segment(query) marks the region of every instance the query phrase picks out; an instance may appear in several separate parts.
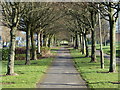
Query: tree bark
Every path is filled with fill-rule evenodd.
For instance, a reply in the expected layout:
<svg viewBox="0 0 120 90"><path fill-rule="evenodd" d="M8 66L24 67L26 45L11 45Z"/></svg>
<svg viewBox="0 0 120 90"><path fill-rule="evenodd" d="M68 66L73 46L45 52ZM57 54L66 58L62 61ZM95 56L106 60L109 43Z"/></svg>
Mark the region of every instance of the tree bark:
<svg viewBox="0 0 120 90"><path fill-rule="evenodd" d="M4 48L4 45L5 41L3 40L2 44L2 48Z"/></svg>
<svg viewBox="0 0 120 90"><path fill-rule="evenodd" d="M91 50L92 48L91 55L91 61L89 62L96 62L96 43L95 38L96 40L96 34L94 29L95 27L95 19L96 15L94 11L92 11L91 14L91 18L92 28L91 32L92 36L91 35L92 41Z"/></svg>
<svg viewBox="0 0 120 90"><path fill-rule="evenodd" d="M37 44L38 52L36 53L41 54L41 46L40 43L41 45L40 37L41 39L40 34L38 31L37 38Z"/></svg>
<svg viewBox="0 0 120 90"><path fill-rule="evenodd" d="M104 41L103 45L106 46L106 35L103 36L102 40ZM105 29L103 29L104 34L105 34Z"/></svg>
<svg viewBox="0 0 120 90"><path fill-rule="evenodd" d="M74 48L74 37L72 37L72 45Z"/></svg>
<svg viewBox="0 0 120 90"><path fill-rule="evenodd" d="M43 35L43 40L42 38L43 42L43 46L46 46L46 35Z"/></svg>
<svg viewBox="0 0 120 90"><path fill-rule="evenodd" d="M57 45L56 40L55 34L53 38L54 42L53 40L53 46L56 46Z"/></svg>
<svg viewBox="0 0 120 90"><path fill-rule="evenodd" d="M73 48L78 49L78 39L77 35L78 37L77 32L76 30L75 35L75 47Z"/></svg>
<svg viewBox="0 0 120 90"><path fill-rule="evenodd" d="M102 32L101 28L101 24L100 13L98 14L99 20L99 29L100 41L100 57L101 69L104 69L104 58L102 46L102 37L101 30ZM99 3L98 6L99 8Z"/></svg>
<svg viewBox="0 0 120 90"><path fill-rule="evenodd" d="M49 37L46 37L44 43L45 41L45 47L48 47L48 43Z"/></svg>
<svg viewBox="0 0 120 90"><path fill-rule="evenodd" d="M80 34L79 36L80 40L80 52L82 52L82 46L83 48L82 44L82 41L83 37L81 33Z"/></svg>
<svg viewBox="0 0 120 90"><path fill-rule="evenodd" d="M86 32L84 38L85 38L85 42L86 52L86 56L84 57L89 57L89 52L87 39L86 34Z"/></svg>
<svg viewBox="0 0 120 90"><path fill-rule="evenodd" d="M14 73L14 67L15 53L15 48L16 44L15 46L16 42L16 32L19 21L20 18L18 17L20 17L18 11L18 7L17 9L14 5L11 10L12 10L12 14L11 12L12 16L11 20L13 22L10 24L12 24L10 28L11 29L10 32L10 44L9 51L8 60L7 71L6 75L18 75Z"/></svg>
<svg viewBox="0 0 120 90"><path fill-rule="evenodd" d="M80 40L79 33L77 37L78 37L78 47L80 47Z"/></svg>
<svg viewBox="0 0 120 90"><path fill-rule="evenodd" d="M43 35L41 31L40 36L40 47L44 46L43 45Z"/></svg>
<svg viewBox="0 0 120 90"><path fill-rule="evenodd" d="M7 71L7 75L14 75L15 74L14 71L14 67L15 53L15 47L16 39L15 41L16 36L16 32L17 28L16 27L12 27L10 31L10 36L11 36L10 40L11 44L10 42L9 54L8 59Z"/></svg>
<svg viewBox="0 0 120 90"><path fill-rule="evenodd" d="M110 26L110 63L109 72L116 72L116 24L114 16L113 18L114 9L111 8L110 11L111 11L111 15L109 16L110 22L109 20Z"/></svg>
<svg viewBox="0 0 120 90"><path fill-rule="evenodd" d="M51 45L51 37L49 37L48 40L48 45L46 46L50 47Z"/></svg>
<svg viewBox="0 0 120 90"><path fill-rule="evenodd" d="M31 46L32 44L31 53L31 57L32 55L31 60L37 60L36 47L34 39L34 32L31 31Z"/></svg>
<svg viewBox="0 0 120 90"><path fill-rule="evenodd" d="M25 65L30 65L30 48L31 42L30 44L31 39L30 36L31 38L30 33L30 28L28 28L26 32L26 60Z"/></svg>
<svg viewBox="0 0 120 90"><path fill-rule="evenodd" d="M85 54L85 34L83 32L82 37L82 54Z"/></svg>
<svg viewBox="0 0 120 90"><path fill-rule="evenodd" d="M80 47L82 43L82 38L80 37L82 37L80 33L79 37L80 39Z"/></svg>
<svg viewBox="0 0 120 90"><path fill-rule="evenodd" d="M52 35L51 40L51 45L52 47L55 46L54 41L54 37L56 36Z"/></svg>
<svg viewBox="0 0 120 90"><path fill-rule="evenodd" d="M92 31L92 43L91 47L92 45L91 50L92 48L91 55L91 61L89 62L96 62L96 46L95 35L95 31Z"/></svg>
<svg viewBox="0 0 120 90"><path fill-rule="evenodd" d="M75 48L75 37L73 37L73 48Z"/></svg>
<svg viewBox="0 0 120 90"><path fill-rule="evenodd" d="M106 46L106 39L104 37L104 44L102 45Z"/></svg>

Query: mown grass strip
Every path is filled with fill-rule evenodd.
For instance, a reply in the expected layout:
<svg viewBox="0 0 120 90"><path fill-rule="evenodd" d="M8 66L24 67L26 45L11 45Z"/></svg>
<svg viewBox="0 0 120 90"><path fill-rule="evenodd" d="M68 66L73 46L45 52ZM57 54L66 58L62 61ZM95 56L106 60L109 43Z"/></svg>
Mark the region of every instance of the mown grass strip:
<svg viewBox="0 0 120 90"><path fill-rule="evenodd" d="M105 59L105 69L101 69L100 66L100 60L98 55L97 58L97 63L90 63L90 59L92 58L88 57L86 59L86 56L85 58L83 54L82 56L78 50L71 49L70 51L72 56L75 63L75 65L77 69L80 73L83 78L87 82L88 86L88 87L96 89L94 88L118 88L118 87L120 84L120 82L118 80L118 72L114 73L108 73L109 69L109 60ZM117 67L118 69L118 66Z"/></svg>
<svg viewBox="0 0 120 90"><path fill-rule="evenodd" d="M24 65L25 61L23 60L16 60L15 63L15 73L19 74L16 76L2 76L2 88L34 88L36 87L36 83L39 82L39 81L44 73L45 73L48 67L51 63L53 59L54 58L44 58L40 60L31 60L31 65ZM2 61L2 75L5 75L6 71L7 61Z"/></svg>

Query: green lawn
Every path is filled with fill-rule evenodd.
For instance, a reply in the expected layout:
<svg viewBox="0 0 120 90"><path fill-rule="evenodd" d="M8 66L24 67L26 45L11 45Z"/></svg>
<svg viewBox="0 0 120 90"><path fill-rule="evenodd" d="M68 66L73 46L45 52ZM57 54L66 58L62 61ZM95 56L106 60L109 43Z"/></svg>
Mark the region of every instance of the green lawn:
<svg viewBox="0 0 120 90"><path fill-rule="evenodd" d="M51 63L53 59L54 58L43 58L45 59L37 60L31 60L31 65L24 65L25 61L23 60L16 60L15 63L15 73L19 74L16 76L3 76L2 79L2 84L3 82L2 87L5 88L34 88L36 87L36 83L39 82L39 81L42 77L43 75L46 71L48 67ZM2 61L2 75L5 75L6 73L6 67L7 61Z"/></svg>
<svg viewBox="0 0 120 90"><path fill-rule="evenodd" d="M118 82L118 73L108 73L109 69L109 60L106 60L105 58L105 69L100 69L99 55L98 57L97 55L97 58L98 62L96 63L90 63L90 57L86 58L82 55L80 54L78 50L75 50L71 49L70 52L71 50L71 54L74 60L75 64L76 67L81 74L84 79L85 79L87 83L90 88L118 88L118 86L120 83L119 84L115 83Z"/></svg>

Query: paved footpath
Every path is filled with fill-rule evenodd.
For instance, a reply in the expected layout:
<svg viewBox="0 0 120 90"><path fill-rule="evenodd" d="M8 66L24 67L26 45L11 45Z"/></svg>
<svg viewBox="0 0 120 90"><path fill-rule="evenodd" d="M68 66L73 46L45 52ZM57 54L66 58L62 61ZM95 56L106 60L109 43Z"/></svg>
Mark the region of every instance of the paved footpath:
<svg viewBox="0 0 120 90"><path fill-rule="evenodd" d="M45 75L44 79L42 80L43 81L37 84L37 88L87 88L85 81L83 80L79 74L79 73L74 66L72 59L68 50L64 48L60 48L62 49L58 50L58 54L56 58L53 62L52 66L50 67L48 71Z"/></svg>

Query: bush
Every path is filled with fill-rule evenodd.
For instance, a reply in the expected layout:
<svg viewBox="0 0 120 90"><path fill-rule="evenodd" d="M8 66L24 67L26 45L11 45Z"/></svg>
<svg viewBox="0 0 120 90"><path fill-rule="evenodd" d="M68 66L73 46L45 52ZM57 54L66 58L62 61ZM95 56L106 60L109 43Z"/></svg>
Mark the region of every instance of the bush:
<svg viewBox="0 0 120 90"><path fill-rule="evenodd" d="M15 50L15 60L25 60L26 47L17 47Z"/></svg>
<svg viewBox="0 0 120 90"><path fill-rule="evenodd" d="M25 60L25 55L26 51L24 46L23 48L16 48L15 51L15 60ZM2 60L8 60L9 49L7 48L3 48L2 53Z"/></svg>
<svg viewBox="0 0 120 90"><path fill-rule="evenodd" d="M8 60L9 49L5 48L3 48L2 53L2 60Z"/></svg>
<svg viewBox="0 0 120 90"><path fill-rule="evenodd" d="M15 60L25 60L26 54L16 54L15 56Z"/></svg>
<svg viewBox="0 0 120 90"><path fill-rule="evenodd" d="M15 50L15 60L25 60L26 56L26 48L24 47L17 47ZM46 47L42 47L41 49L42 53L42 56L39 54L37 54L38 59L41 59L43 57L41 56L45 57L50 55L50 48ZM8 60L9 49L5 48L2 50L2 60Z"/></svg>
<svg viewBox="0 0 120 90"><path fill-rule="evenodd" d="M17 47L15 50L15 54L25 54L26 52L26 48L24 47Z"/></svg>
<svg viewBox="0 0 120 90"><path fill-rule="evenodd" d="M44 57L46 57L50 56L50 48L46 47L42 47L41 49L43 58Z"/></svg>
<svg viewBox="0 0 120 90"><path fill-rule="evenodd" d="M46 47L42 47L41 49L42 53L42 57L43 56L47 54L50 53L50 48Z"/></svg>

